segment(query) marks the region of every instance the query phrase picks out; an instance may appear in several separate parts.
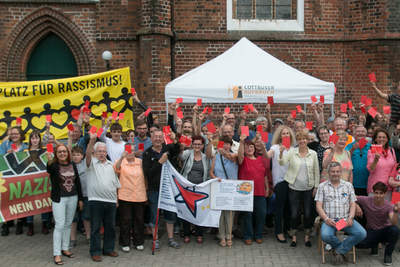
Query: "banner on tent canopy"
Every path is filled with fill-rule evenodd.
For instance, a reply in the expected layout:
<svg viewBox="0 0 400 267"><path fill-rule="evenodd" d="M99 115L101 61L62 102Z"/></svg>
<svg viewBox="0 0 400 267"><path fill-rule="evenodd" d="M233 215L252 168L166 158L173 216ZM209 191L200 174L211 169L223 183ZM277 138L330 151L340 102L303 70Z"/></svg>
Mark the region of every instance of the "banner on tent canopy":
<svg viewBox="0 0 400 267"><path fill-rule="evenodd" d="M274 86L256 85L240 85L236 86L233 86L228 88L228 94L231 95L232 99L252 98L257 97L266 98L269 96L273 96L274 94L274 90L275 90Z"/></svg>
<svg viewBox="0 0 400 267"><path fill-rule="evenodd" d="M52 115L51 131L57 139L68 137L65 129L68 124L76 121L79 116L81 106L86 102L91 113L91 125L101 126L102 113L107 111L109 115L114 111L124 113L124 117L120 122L124 129L133 129L132 111L132 107L129 101L131 97L130 90L131 86L129 66L125 68L118 69L96 74L62 79L35 81L5 82L0 82L0 110L2 111L0 115L0 138L4 138L8 127L16 125L16 118L21 118L21 126L25 132L29 132L34 129L45 130L46 119L46 115Z"/></svg>

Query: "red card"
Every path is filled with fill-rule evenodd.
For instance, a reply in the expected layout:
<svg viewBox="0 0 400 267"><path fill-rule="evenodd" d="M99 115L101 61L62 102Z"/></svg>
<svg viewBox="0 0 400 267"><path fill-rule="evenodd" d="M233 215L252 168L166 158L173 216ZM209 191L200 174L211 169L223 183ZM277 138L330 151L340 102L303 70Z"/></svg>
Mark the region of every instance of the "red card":
<svg viewBox="0 0 400 267"><path fill-rule="evenodd" d="M341 104L340 107L340 111L344 113L348 112L347 111L347 104Z"/></svg>
<svg viewBox="0 0 400 267"><path fill-rule="evenodd" d="M378 153L382 153L383 151L382 145L375 145L376 149L377 154Z"/></svg>
<svg viewBox="0 0 400 267"><path fill-rule="evenodd" d="M164 133L164 138L165 144L172 144L173 142L173 141L170 137L170 136ZM142 144L139 144L139 150L141 150L140 147L140 145L143 145L144 146L143 142Z"/></svg>
<svg viewBox="0 0 400 267"><path fill-rule="evenodd" d="M370 114L374 119L377 114L377 112L375 108L373 107L371 107L368 111L369 115Z"/></svg>
<svg viewBox="0 0 400 267"><path fill-rule="evenodd" d="M113 111L112 115L112 119L115 120L118 118L118 112L117 111Z"/></svg>
<svg viewBox="0 0 400 267"><path fill-rule="evenodd" d="M229 114L230 112L230 107L225 107L224 112L225 114Z"/></svg>
<svg viewBox="0 0 400 267"><path fill-rule="evenodd" d="M249 106L248 105L244 105L243 108L243 109L247 114L249 111Z"/></svg>
<svg viewBox="0 0 400 267"><path fill-rule="evenodd" d="M365 114L366 114L366 110L364 106L360 106L362 107L360 108L362 113Z"/></svg>
<svg viewBox="0 0 400 267"><path fill-rule="evenodd" d="M183 112L181 111L177 111L177 117L181 119L183 119L184 115L183 117Z"/></svg>
<svg viewBox="0 0 400 267"><path fill-rule="evenodd" d="M11 147L13 151L17 151L18 150L16 145L17 144L13 143L12 142Z"/></svg>
<svg viewBox="0 0 400 267"><path fill-rule="evenodd" d="M383 106L383 110L384 114L390 114L391 113L391 109L390 106Z"/></svg>
<svg viewBox="0 0 400 267"><path fill-rule="evenodd" d="M335 134L332 134L329 138L329 142L333 142L331 143L336 144L338 142L339 138L339 136Z"/></svg>
<svg viewBox="0 0 400 267"><path fill-rule="evenodd" d="M124 118L124 113L119 113L119 120L123 120Z"/></svg>
<svg viewBox="0 0 400 267"><path fill-rule="evenodd" d="M89 132L93 134L95 134L97 130L97 127L95 126L93 126L91 127Z"/></svg>
<svg viewBox="0 0 400 267"><path fill-rule="evenodd" d="M314 96L311 96L311 99L312 103L316 103L318 101L316 97L317 96L312 95Z"/></svg>
<svg viewBox="0 0 400 267"><path fill-rule="evenodd" d="M104 130L103 128L99 128L97 131L97 136L99 139L102 134Z"/></svg>
<svg viewBox="0 0 400 267"><path fill-rule="evenodd" d="M179 107L175 110L178 112L182 112L182 107Z"/></svg>
<svg viewBox="0 0 400 267"><path fill-rule="evenodd" d="M79 120L78 119L80 115L80 110L78 109L74 109L71 111L71 115L75 120Z"/></svg>
<svg viewBox="0 0 400 267"><path fill-rule="evenodd" d="M268 96L267 99L269 105L272 106L274 103L273 96Z"/></svg>
<svg viewBox="0 0 400 267"><path fill-rule="evenodd" d="M325 101L324 96L325 95L321 95L320 98L320 102L323 103L324 103L324 99Z"/></svg>
<svg viewBox="0 0 400 267"><path fill-rule="evenodd" d="M261 132L261 138L264 143L268 143L269 136L268 138L268 132Z"/></svg>
<svg viewBox="0 0 400 267"><path fill-rule="evenodd" d="M84 106L82 111L85 113L90 113L90 109L86 106Z"/></svg>
<svg viewBox="0 0 400 267"><path fill-rule="evenodd" d="M249 127L247 126L241 126L241 135L244 135L249 136Z"/></svg>
<svg viewBox="0 0 400 267"><path fill-rule="evenodd" d="M133 153L132 152L132 148L130 144L126 144L125 147L125 151L129 154Z"/></svg>
<svg viewBox="0 0 400 267"><path fill-rule="evenodd" d="M296 110L292 110L291 113L292 118L295 119L297 115L296 112Z"/></svg>
<svg viewBox="0 0 400 267"><path fill-rule="evenodd" d="M22 121L23 120L19 117L16 118L16 123L17 125L21 125Z"/></svg>
<svg viewBox="0 0 400 267"><path fill-rule="evenodd" d="M202 112L203 114L207 113L208 109L208 107L205 107Z"/></svg>
<svg viewBox="0 0 400 267"><path fill-rule="evenodd" d="M213 110L212 110L211 106L210 108L209 106L207 110L208 114L211 114Z"/></svg>
<svg viewBox="0 0 400 267"><path fill-rule="evenodd" d="M187 137L183 135L182 134L179 140L180 143L183 144L186 142Z"/></svg>
<svg viewBox="0 0 400 267"><path fill-rule="evenodd" d="M46 115L46 120L47 122L51 122L52 120L52 116L50 115Z"/></svg>
<svg viewBox="0 0 400 267"><path fill-rule="evenodd" d="M347 224L346 220L342 219L337 222L336 223L336 229L339 231L346 227L347 225Z"/></svg>
<svg viewBox="0 0 400 267"><path fill-rule="evenodd" d="M353 107L353 105L351 101L348 101L347 105L349 109L352 109Z"/></svg>
<svg viewBox="0 0 400 267"><path fill-rule="evenodd" d="M297 112L300 112L298 113L302 112L302 107L299 105L297 105L296 108Z"/></svg>
<svg viewBox="0 0 400 267"><path fill-rule="evenodd" d="M107 119L108 115L109 114L105 111L103 112L102 113L102 118Z"/></svg>
<svg viewBox="0 0 400 267"><path fill-rule="evenodd" d="M164 126L163 128L163 132L166 134L169 134L171 131L169 124L168 126Z"/></svg>
<svg viewBox="0 0 400 267"><path fill-rule="evenodd" d="M254 108L253 104L249 104L248 107L250 112L254 112Z"/></svg>
<svg viewBox="0 0 400 267"><path fill-rule="evenodd" d="M46 146L47 148L47 152L52 153L54 152L54 148L52 143L48 143Z"/></svg>
<svg viewBox="0 0 400 267"><path fill-rule="evenodd" d="M199 98L197 100L197 106L202 106L202 100L203 99Z"/></svg>
<svg viewBox="0 0 400 267"><path fill-rule="evenodd" d="M68 130L70 131L74 131L74 127L72 123L71 123L67 125Z"/></svg>
<svg viewBox="0 0 400 267"><path fill-rule="evenodd" d="M367 98L364 94L363 96L362 94L360 102L364 104L366 103Z"/></svg>
<svg viewBox="0 0 400 267"><path fill-rule="evenodd" d="M392 198L391 203L393 204L397 204L400 200L400 192L397 192L393 191L392 194Z"/></svg>
<svg viewBox="0 0 400 267"><path fill-rule="evenodd" d="M282 145L287 149L289 149L291 145L291 141L289 136L286 136L282 137Z"/></svg>
<svg viewBox="0 0 400 267"><path fill-rule="evenodd" d="M136 94L135 87L134 89L132 86L131 91L132 96Z"/></svg>
<svg viewBox="0 0 400 267"><path fill-rule="evenodd" d="M261 133L262 131L263 133L263 126L261 125L257 125L257 132Z"/></svg>
<svg viewBox="0 0 400 267"><path fill-rule="evenodd" d="M177 98L176 101L177 104L179 104L183 102L183 98Z"/></svg>
<svg viewBox="0 0 400 267"><path fill-rule="evenodd" d="M144 144L143 143L139 143L138 146L138 150L140 151L144 151ZM172 141L168 135L169 141L170 139L172 144Z"/></svg>
<svg viewBox="0 0 400 267"><path fill-rule="evenodd" d="M335 85L334 90L335 95L337 90L336 86Z"/></svg>
<svg viewBox="0 0 400 267"><path fill-rule="evenodd" d="M306 124L306 128L310 130L311 131L313 127L313 121L307 121Z"/></svg>
<svg viewBox="0 0 400 267"><path fill-rule="evenodd" d="M192 140L191 138L187 137L184 144L188 147L191 146Z"/></svg>
<svg viewBox="0 0 400 267"><path fill-rule="evenodd" d="M149 108L145 111L144 115L147 117L152 110L153 109Z"/></svg>
<svg viewBox="0 0 400 267"><path fill-rule="evenodd" d="M216 131L215 124L214 126L213 122L209 122L207 125L207 127L208 131L214 134Z"/></svg>
<svg viewBox="0 0 400 267"><path fill-rule="evenodd" d="M363 138L359 140L358 143L360 150L361 150L365 147L368 142L365 138Z"/></svg>
<svg viewBox="0 0 400 267"><path fill-rule="evenodd" d="M368 75L370 82L376 83L377 81L376 76L374 72L373 72Z"/></svg>
<svg viewBox="0 0 400 267"><path fill-rule="evenodd" d="M371 98L367 98L365 102L365 105L368 106L372 105L372 99Z"/></svg>
<svg viewBox="0 0 400 267"><path fill-rule="evenodd" d="M223 148L224 144L224 142L223 141L219 141L217 147L218 149Z"/></svg>

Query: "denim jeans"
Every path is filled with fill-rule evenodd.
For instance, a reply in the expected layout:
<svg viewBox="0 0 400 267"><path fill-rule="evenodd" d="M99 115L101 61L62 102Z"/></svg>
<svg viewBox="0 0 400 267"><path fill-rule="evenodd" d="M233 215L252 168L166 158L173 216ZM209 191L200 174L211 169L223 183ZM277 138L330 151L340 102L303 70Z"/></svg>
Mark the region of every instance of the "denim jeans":
<svg viewBox="0 0 400 267"><path fill-rule="evenodd" d="M105 254L110 253L114 251L115 241L115 227L116 207L116 203L97 201L89 201L90 213L91 232L90 247L90 252L91 256L99 256L102 252ZM101 240L100 229L103 224L104 228L104 234L103 251L101 248Z"/></svg>
<svg viewBox="0 0 400 267"><path fill-rule="evenodd" d="M345 227L345 228L341 230L349 235L342 241L337 238L336 234L337 228L330 226L325 223L322 224L321 229L321 237L324 242L330 244L334 248L337 253L345 255L349 251L357 244L366 238L367 234L364 228L355 220L353 220L353 225Z"/></svg>
<svg viewBox="0 0 400 267"><path fill-rule="evenodd" d="M281 182L277 183L274 188L275 200L275 217L274 215L275 223L275 235L281 234L289 230L290 228L290 213L288 197L288 184L285 180Z"/></svg>
<svg viewBox="0 0 400 267"><path fill-rule="evenodd" d="M292 235L295 235L298 227L300 212L300 204L303 199L304 209L304 223L305 233L308 235L313 225L312 214L313 203L313 199L312 195L313 191L312 189L307 191L300 191L294 190L289 188L289 196L291 225Z"/></svg>
<svg viewBox="0 0 400 267"><path fill-rule="evenodd" d="M71 226L73 220L77 205L78 196L76 194L75 196L63 197L60 198L60 202L52 202L52 209L55 222L55 225L53 237L53 255L57 256L61 255L61 250L69 250Z"/></svg>
<svg viewBox="0 0 400 267"><path fill-rule="evenodd" d="M266 198L262 196L254 196L253 208L253 212L243 212L243 240L249 240L254 238L257 239L261 239L265 223L265 219L267 211ZM253 219L254 221L254 232L253 229Z"/></svg>
<svg viewBox="0 0 400 267"><path fill-rule="evenodd" d="M378 243L386 244L385 249L385 255L392 255L399 237L400 231L398 227L393 225L392 226L388 226L384 228L376 230L370 229L367 230L367 237L356 247L363 248L373 248L378 247Z"/></svg>
<svg viewBox="0 0 400 267"><path fill-rule="evenodd" d="M42 212L41 217L42 222L48 222L50 217L51 212L45 212L47 213L43 213ZM34 216L28 216L26 221L28 222L26 223L33 223Z"/></svg>

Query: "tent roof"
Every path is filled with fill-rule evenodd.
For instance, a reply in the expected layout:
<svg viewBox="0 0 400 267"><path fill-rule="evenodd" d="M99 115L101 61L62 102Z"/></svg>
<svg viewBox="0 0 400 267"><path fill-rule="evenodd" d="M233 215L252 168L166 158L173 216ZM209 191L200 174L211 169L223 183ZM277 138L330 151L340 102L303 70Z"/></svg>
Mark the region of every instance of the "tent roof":
<svg viewBox="0 0 400 267"><path fill-rule="evenodd" d="M311 76L300 71L279 60L257 46L246 38L243 38L222 54L175 79L167 84L165 92L166 102L174 102L176 98L182 97L184 102L195 103L197 98L202 98L204 102L218 103L239 102L253 102L257 103L266 102L267 96L274 96L274 103L311 103L310 97L313 95L317 96L321 95L325 95L325 103L329 104L334 102L334 84L330 82L326 82ZM242 96L234 98L233 93L234 89L238 88L242 90Z"/></svg>

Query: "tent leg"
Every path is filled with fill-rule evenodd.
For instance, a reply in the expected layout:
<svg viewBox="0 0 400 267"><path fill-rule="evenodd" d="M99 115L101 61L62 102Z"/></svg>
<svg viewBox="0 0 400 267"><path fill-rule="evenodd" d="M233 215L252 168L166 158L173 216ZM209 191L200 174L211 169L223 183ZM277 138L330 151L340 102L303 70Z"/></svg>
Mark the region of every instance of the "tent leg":
<svg viewBox="0 0 400 267"><path fill-rule="evenodd" d="M331 117L335 116L334 115L334 104L331 104Z"/></svg>
<svg viewBox="0 0 400 267"><path fill-rule="evenodd" d="M307 106L304 102L303 107L303 109L305 113L305 118L304 118L306 122L307 120Z"/></svg>

